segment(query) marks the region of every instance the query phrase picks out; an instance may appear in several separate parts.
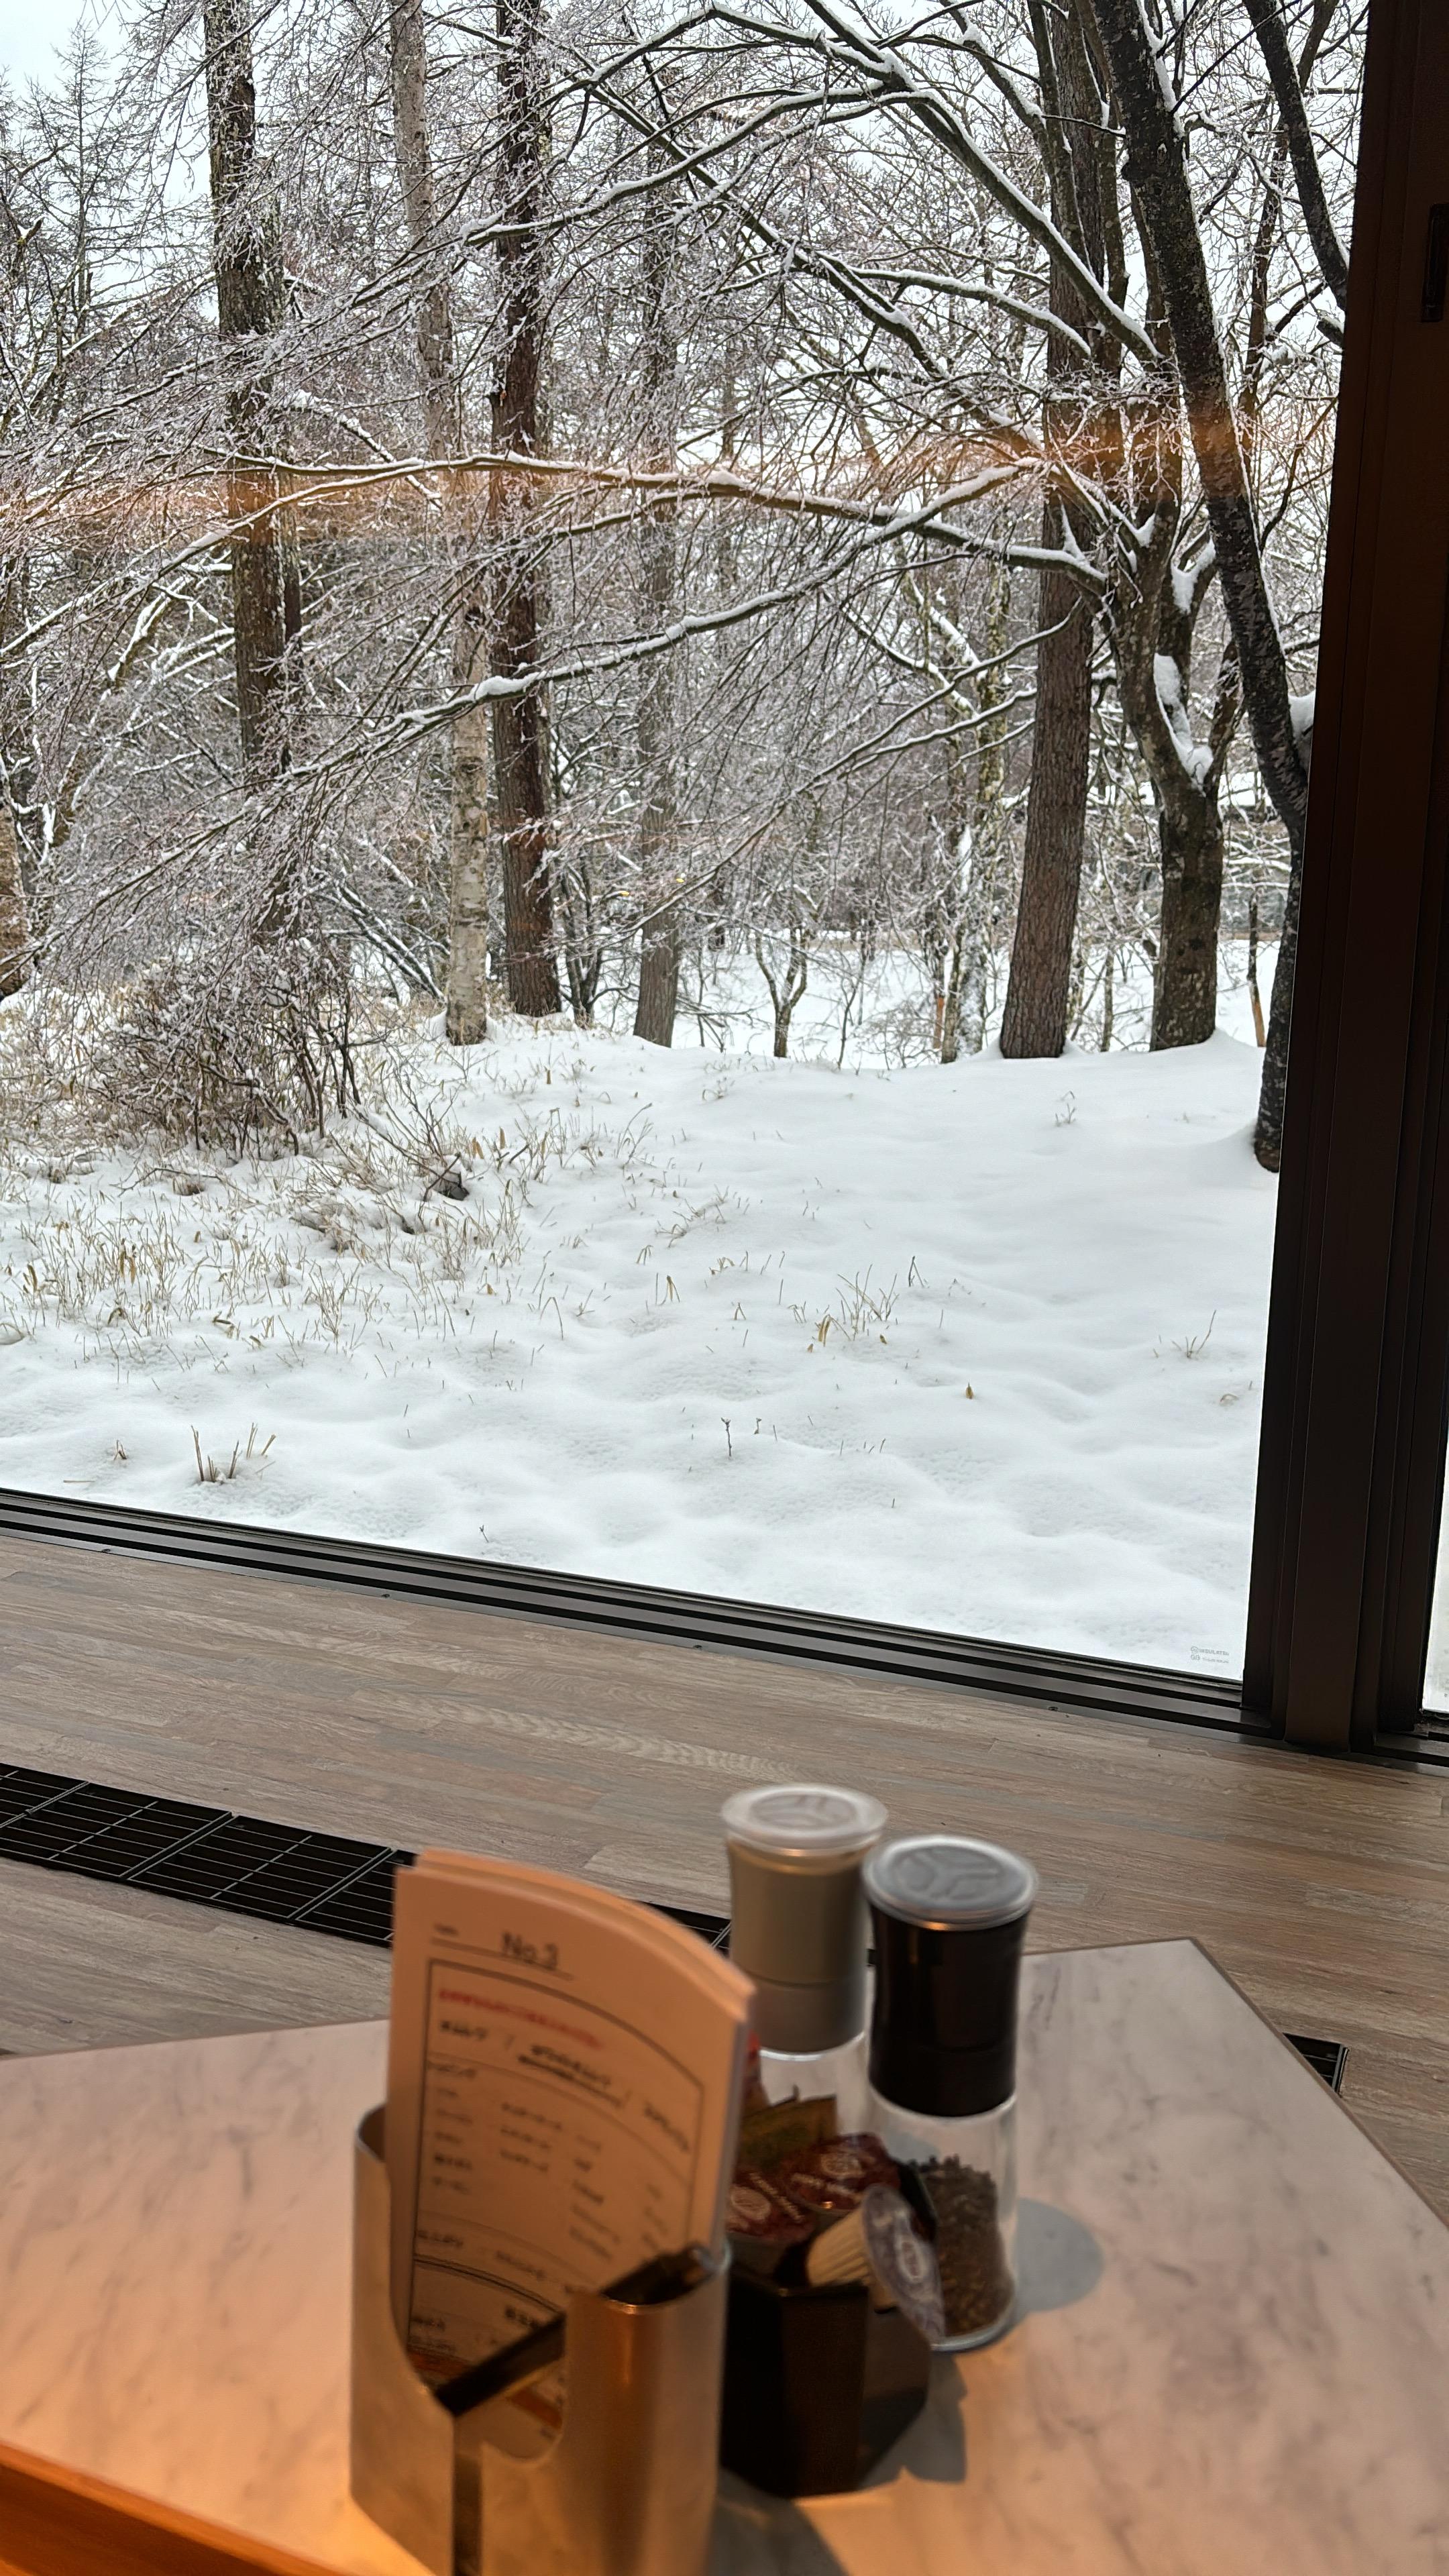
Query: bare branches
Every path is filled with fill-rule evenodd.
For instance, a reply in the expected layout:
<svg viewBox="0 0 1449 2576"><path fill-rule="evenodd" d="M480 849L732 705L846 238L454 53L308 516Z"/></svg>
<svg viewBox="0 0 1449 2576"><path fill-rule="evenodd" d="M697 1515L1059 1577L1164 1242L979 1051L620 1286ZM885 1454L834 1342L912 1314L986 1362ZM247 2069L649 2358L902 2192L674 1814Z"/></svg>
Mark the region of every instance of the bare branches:
<svg viewBox="0 0 1449 2576"><path fill-rule="evenodd" d="M1271 85L1286 139L1305 223L1323 280L1341 310L1346 306L1348 262L1333 225L1310 128L1299 70L1293 62L1278 0L1245 0Z"/></svg>
<svg viewBox="0 0 1449 2576"><path fill-rule="evenodd" d="M937 145L969 173L1071 281L1086 308L1123 350L1136 356L1148 373L1156 373L1156 353L1148 335L1114 300L1044 211L976 144L958 111L934 86L924 81L897 50L871 35L830 0L806 0L814 15L831 33L844 55L874 80L881 98L899 106L928 132Z"/></svg>
<svg viewBox="0 0 1449 2576"><path fill-rule="evenodd" d="M926 959L938 1015L901 1042L927 1054L977 1044L1001 1002L1032 791L1031 719L1070 631L1075 681L1052 724L1090 784L1082 935L1157 939L1165 809L1179 840L1273 853L1298 794L1292 711L1310 683L1334 371L1310 305L1318 267L1243 0L1170 14L1150 39L1134 0L993 0L889 16L847 0L561 0L467 9L262 13L214 0L211 123L240 154L219 236L196 157L210 142L197 38L170 9L82 102L57 94L0 154L0 747L41 973L121 990L161 965L215 1004L228 958L254 994L268 980L249 942L274 893L286 943L445 1005L450 1028L477 1036L500 997L498 738L533 729L529 886L548 899L563 1005L625 1027L670 1021L637 993L642 948L711 1027L713 959L766 957L783 1005L802 961L889 945ZM308 657L289 707L286 775L241 763L234 572L278 541L293 554ZM1314 0L1292 76L1337 234L1355 40ZM218 369L212 271L268 293ZM252 128L226 123L243 33L251 44ZM497 612L528 596L529 649L499 650ZM447 958L466 952L473 1008L464 1022Z"/></svg>

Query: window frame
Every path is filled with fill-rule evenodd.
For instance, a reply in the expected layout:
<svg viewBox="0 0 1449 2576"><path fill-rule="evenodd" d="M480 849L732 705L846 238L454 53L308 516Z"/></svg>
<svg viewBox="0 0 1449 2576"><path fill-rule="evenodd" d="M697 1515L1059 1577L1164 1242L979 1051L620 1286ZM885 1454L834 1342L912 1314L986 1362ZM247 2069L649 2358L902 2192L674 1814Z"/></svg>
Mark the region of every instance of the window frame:
<svg viewBox="0 0 1449 2576"><path fill-rule="evenodd" d="M1371 0L1352 259L1329 536L1299 948L1269 1319L1243 1706L1288 1741L1343 1753L1400 1743L1419 1718L1449 1411L1449 1159L1443 1116L1449 1043L1449 922L1444 899L1449 836L1449 674L1444 623L1449 584L1449 326L1421 313L1430 209L1449 196L1449 14L1429 0Z"/></svg>

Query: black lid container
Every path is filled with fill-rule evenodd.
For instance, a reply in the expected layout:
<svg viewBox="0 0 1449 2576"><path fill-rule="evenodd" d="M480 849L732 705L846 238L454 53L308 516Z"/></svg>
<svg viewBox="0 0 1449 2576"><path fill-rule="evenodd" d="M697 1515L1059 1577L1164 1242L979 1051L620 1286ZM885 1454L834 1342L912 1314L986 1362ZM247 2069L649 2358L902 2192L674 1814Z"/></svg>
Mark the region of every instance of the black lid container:
<svg viewBox="0 0 1449 2576"><path fill-rule="evenodd" d="M902 2311L875 2309L864 2285L855 2281L816 2286L761 2277L736 2264L731 2274L720 2452L722 2466L768 2492L788 2498L853 2490L920 2412L928 2391L932 2347Z"/></svg>
<svg viewBox="0 0 1449 2576"><path fill-rule="evenodd" d="M1038 1883L1030 1864L1000 1847L959 1837L927 1835L899 1839L873 1853L863 1873L873 1923L875 1975L869 2070L872 2089L887 2102L936 2117L969 2117L994 2110L1014 2095L1019 1972L1026 1925Z"/></svg>

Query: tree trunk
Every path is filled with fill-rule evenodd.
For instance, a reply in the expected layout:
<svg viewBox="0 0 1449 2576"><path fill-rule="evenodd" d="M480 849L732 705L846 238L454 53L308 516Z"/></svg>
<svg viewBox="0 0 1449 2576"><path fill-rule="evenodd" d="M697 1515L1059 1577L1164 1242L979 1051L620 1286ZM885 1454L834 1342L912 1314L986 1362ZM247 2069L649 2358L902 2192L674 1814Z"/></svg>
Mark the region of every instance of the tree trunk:
<svg viewBox="0 0 1449 2576"><path fill-rule="evenodd" d="M449 281L440 266L426 92L426 42L421 0L391 0L389 27L395 153L409 239L420 282L415 319L416 350L428 454L435 459L449 458L462 448L463 417ZM456 718L451 729L449 797L449 882L444 1024L449 1043L472 1046L487 1036L488 882L488 717L486 708L472 707ZM485 665L486 604L476 584L469 584L459 611L451 659L454 690L472 687ZM441 491L446 557L462 572L469 544L464 495L456 475L445 473Z"/></svg>
<svg viewBox="0 0 1449 2576"><path fill-rule="evenodd" d="M418 284L415 339L429 454L435 458L450 456L460 446L462 421L451 300L447 277L439 263L435 196L426 97L426 37L421 0L390 0L389 37L395 155L406 223Z"/></svg>
<svg viewBox="0 0 1449 2576"><path fill-rule="evenodd" d="M22 876L20 845L8 793L0 786L0 1000L11 998L23 989L29 978L29 920Z"/></svg>
<svg viewBox="0 0 1449 2576"><path fill-rule="evenodd" d="M666 1048L671 1045L677 1009L682 950L682 939L679 907L674 905L647 926L642 937L634 1035Z"/></svg>
<svg viewBox="0 0 1449 2576"><path fill-rule="evenodd" d="M449 919L445 993L445 1030L448 1043L462 1047L480 1043L488 1033L487 988L489 921L487 792L489 713L486 705L472 707L453 720L451 743Z"/></svg>
<svg viewBox="0 0 1449 2576"><path fill-rule="evenodd" d="M233 531L229 546L238 718L244 783L254 789L272 783L288 766L301 671L300 566L277 471L255 461L275 449L275 411L271 373L275 343L285 321L285 286L277 208L256 166L256 107L248 0L205 0L204 15L214 270L229 445L228 509Z"/></svg>
<svg viewBox="0 0 1449 2576"><path fill-rule="evenodd" d="M1287 1078L1287 1070L1300 909L1302 852L1301 843L1292 853L1283 920L1275 966L1255 1135L1255 1154L1263 1168L1276 1172L1280 1167Z"/></svg>
<svg viewBox="0 0 1449 2576"><path fill-rule="evenodd" d="M1060 1056L1066 1043L1072 958L1080 893L1089 770L1093 639L1091 614L1073 577L1053 569L1040 574L1038 615L1043 634L1038 649L1032 757L1020 897L1000 1043L1003 1055L1017 1059ZM1049 500L1043 514L1043 545L1060 545L1063 532L1059 504Z"/></svg>
<svg viewBox="0 0 1449 2576"><path fill-rule="evenodd" d="M674 654L661 652L642 665L638 683L636 734L642 793L639 840L640 884L650 910L667 901L670 878L677 873L678 812L675 771L676 681ZM673 229L669 195L658 184L645 201L641 248L643 311L641 392L648 465L667 470L676 462L678 354L671 304ZM671 1046L677 1006L683 929L680 904L673 902L646 922L642 936L634 1035L661 1046ZM676 575L676 510L671 501L646 511L640 526L639 623L641 633L660 632L674 614ZM649 164L657 180L663 161L657 146L650 145Z"/></svg>
<svg viewBox="0 0 1449 2576"><path fill-rule="evenodd" d="M790 1029L793 1013L794 1001L799 997L793 993L784 998L776 996L774 1007L774 1024L772 1054L776 1060L787 1060Z"/></svg>
<svg viewBox="0 0 1449 2576"><path fill-rule="evenodd" d="M986 955L990 924L990 891L984 859L965 834L960 845L964 857L963 880L949 960L949 969L941 1014L940 1059L943 1064L955 1063L962 1052L978 1054L984 1045L986 1013Z"/></svg>
<svg viewBox="0 0 1449 2576"><path fill-rule="evenodd" d="M1246 980L1250 999L1256 1043L1260 1048L1265 1045L1266 1031L1261 999L1258 970L1259 940L1259 899L1254 895L1249 899L1248 914L1248 943Z"/></svg>
<svg viewBox="0 0 1449 2576"><path fill-rule="evenodd" d="M1000 1043L1003 1055L1017 1059L1060 1056L1069 1030L1072 965L1084 851L1090 751L1093 616L1083 592L1069 574L1049 567L1039 575L1036 689L1022 876ZM1080 233L1082 250L1097 275L1107 263L1093 135L1099 133L1101 102L1089 63L1079 14L1066 11L1056 21L1041 12L1036 23L1048 132L1054 220ZM1065 388L1044 404L1044 438L1049 453L1060 444L1070 453L1082 434L1082 404ZM1050 274L1050 309L1080 335L1092 327L1081 297L1055 263ZM1060 549L1066 532L1061 503L1050 494L1043 507L1042 544ZM1048 379L1069 377L1072 362L1067 345L1053 337L1048 348Z"/></svg>
<svg viewBox="0 0 1449 2576"><path fill-rule="evenodd" d="M1163 65L1139 0L1092 0L1111 70L1139 219L1159 276L1211 534L1224 607L1237 654L1245 706L1264 786L1292 841L1302 834L1308 777L1294 733L1285 652L1267 588L1256 521L1216 321L1204 250L1190 188L1180 122L1163 88Z"/></svg>
<svg viewBox="0 0 1449 2576"><path fill-rule="evenodd" d="M571 1009L577 1026L592 1027L605 958L601 927L598 882L587 845L580 845L567 855L559 872L557 890L565 924L564 951Z"/></svg>
<svg viewBox="0 0 1449 2576"><path fill-rule="evenodd" d="M805 992L808 978L808 955L798 922L792 921L790 926L788 962L783 980L777 978L768 962L763 940L755 940L755 953L770 993L773 1015L773 1057L778 1060L787 1059L790 1030L795 1005Z"/></svg>
<svg viewBox="0 0 1449 2576"><path fill-rule="evenodd" d="M1256 521L1218 334L1203 248L1187 177L1182 131L1162 84L1162 65L1139 0L1092 0L1117 95L1139 217L1159 271L1212 537L1223 601L1239 663L1245 705L1262 779L1290 842L1291 876L1264 1060L1255 1150L1265 1168L1279 1167L1292 970L1296 954L1298 879L1307 801L1307 763L1293 724L1285 653L1267 588Z"/></svg>
<svg viewBox="0 0 1449 2576"><path fill-rule="evenodd" d="M504 346L502 369L491 400L494 450L527 456L541 453L545 323L543 221L547 140L541 41L542 0L496 0L500 108L499 201L508 228L498 242ZM492 735L504 897L504 940L509 1000L516 1011L535 1018L558 1012L561 1002L554 938L548 844L548 725L543 693L536 687L492 702ZM492 669L496 678L526 679L538 666L547 601L546 559L532 525L532 496L518 475L494 475L489 509L500 557L492 613Z"/></svg>
<svg viewBox="0 0 1449 2576"><path fill-rule="evenodd" d="M1199 1044L1211 1038L1216 1027L1218 938L1222 891L1223 849L1221 822L1205 799L1174 812L1164 807L1159 816L1162 875L1162 910L1155 978L1151 1044L1153 1050Z"/></svg>
<svg viewBox="0 0 1449 2576"><path fill-rule="evenodd" d="M7 656L5 649L30 621L29 566L25 555L0 560L0 998L9 998L30 980L29 947L39 919L40 890L33 840L42 809L26 671L18 656Z"/></svg>
<svg viewBox="0 0 1449 2576"><path fill-rule="evenodd" d="M1294 62L1278 0L1247 0L1248 14L1258 41L1279 112L1280 126L1292 163L1305 225L1324 281L1342 310L1346 306L1348 260L1335 232L1318 164L1303 88L1303 73ZM1322 23L1316 14L1309 40L1309 59L1316 50Z"/></svg>

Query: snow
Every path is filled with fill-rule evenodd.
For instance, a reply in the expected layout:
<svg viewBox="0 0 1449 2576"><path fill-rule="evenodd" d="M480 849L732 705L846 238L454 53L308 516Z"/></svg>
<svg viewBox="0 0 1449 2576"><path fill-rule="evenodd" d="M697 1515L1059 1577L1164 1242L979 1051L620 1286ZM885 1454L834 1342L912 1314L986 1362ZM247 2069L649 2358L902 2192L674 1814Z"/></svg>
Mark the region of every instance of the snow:
<svg viewBox="0 0 1449 2576"><path fill-rule="evenodd" d="M1182 564L1173 563L1170 569L1170 585L1175 608L1181 616L1191 616L1200 579L1206 567L1213 559L1213 546L1209 543L1202 546L1189 562Z"/></svg>
<svg viewBox="0 0 1449 2576"><path fill-rule="evenodd" d="M623 1035L509 1024L479 1049L449 1051L433 1023L400 1036L373 1076L369 1112L305 1154L232 1165L196 1153L83 1154L70 1163L0 1146L0 1482L23 1488L680 1588L1227 1674L1240 1668L1275 1188L1250 1152L1261 1055L1234 1035L1171 1054L1073 1052L1052 1063L784 1061L687 1045L666 1053ZM467 1194L455 1202L424 1186L451 1154Z"/></svg>

